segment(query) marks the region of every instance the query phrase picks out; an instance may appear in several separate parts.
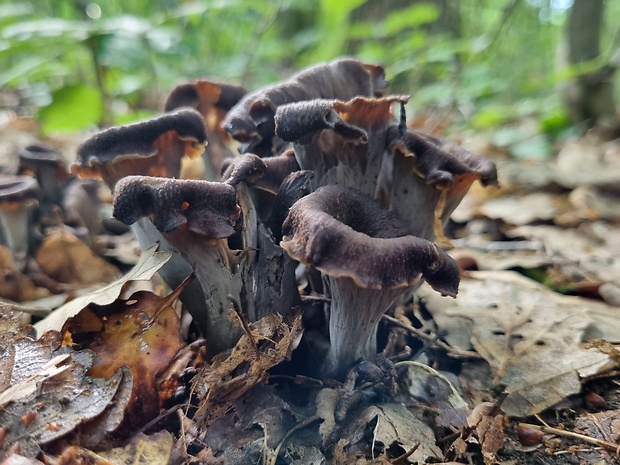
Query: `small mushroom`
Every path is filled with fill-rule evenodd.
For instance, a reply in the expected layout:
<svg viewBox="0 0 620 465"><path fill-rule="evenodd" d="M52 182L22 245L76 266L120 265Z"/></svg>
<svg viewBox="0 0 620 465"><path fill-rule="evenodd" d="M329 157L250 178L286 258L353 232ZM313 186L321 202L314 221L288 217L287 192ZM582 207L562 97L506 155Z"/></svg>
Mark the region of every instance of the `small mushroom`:
<svg viewBox="0 0 620 465"><path fill-rule="evenodd" d="M240 329L230 318L228 311L230 305L229 296L233 296L244 305L244 309L252 313L251 289L244 289L245 282L240 277L239 258L228 248L227 239L235 233L235 226L240 214L235 188L229 184L195 180L184 180L136 176L129 176L118 182L114 193L113 216L126 224L132 224L147 215L164 237L191 265L204 294L202 305L194 305L190 310L206 338L210 352L214 354L232 347L240 335Z"/></svg>
<svg viewBox="0 0 620 465"><path fill-rule="evenodd" d="M60 153L51 147L43 144L33 144L25 147L19 151L19 163L18 174L27 174L31 173L37 180L42 191L41 204L49 204L60 205L64 194L63 189L64 185L71 177L64 160Z"/></svg>
<svg viewBox="0 0 620 465"><path fill-rule="evenodd" d="M99 133L82 143L78 148L76 161L70 169L83 177L101 177L112 190L118 180L129 175L145 175L157 177L178 177L181 167L181 160L183 156L195 157L200 155L204 150L207 135L203 118L195 109L183 108L175 112L165 114L150 120L107 129Z"/></svg>
<svg viewBox="0 0 620 465"><path fill-rule="evenodd" d="M229 111L223 123L223 128L241 143L240 152L252 152L264 157L278 153L283 144L281 139L275 137L275 127L274 118L277 108L288 103L322 99L335 99L348 100L356 96L366 96L370 97L382 95L387 85L382 67L365 63L351 58L342 58L329 63L316 65L301 71L287 80L246 95L243 99Z"/></svg>
<svg viewBox="0 0 620 465"><path fill-rule="evenodd" d="M350 367L360 359L373 360L376 354L376 332L380 318L398 296L419 285L423 278L437 291L443 295L456 296L460 277L458 264L429 241L408 234L407 229L396 217L371 198L355 189L329 184L302 198L293 205L283 225L283 238L281 245L291 257L320 271L327 282L331 297L329 320L330 347L321 369L321 374L341 379Z"/></svg>
<svg viewBox="0 0 620 465"><path fill-rule="evenodd" d="M29 250L30 222L32 213L38 206L41 192L38 182L32 177L24 175L20 176L2 175L0 179L0 223L2 242L12 253L18 269L23 271L27 263Z"/></svg>
<svg viewBox="0 0 620 465"><path fill-rule="evenodd" d="M227 113L246 93L245 89L238 85L210 81L201 79L191 83L180 84L173 89L167 98L164 109L167 113L182 107L193 107L203 116L206 125L209 143L202 157L204 165L204 180L219 180L223 164L225 160L234 156L229 147L231 139L229 134L222 129L221 125Z"/></svg>

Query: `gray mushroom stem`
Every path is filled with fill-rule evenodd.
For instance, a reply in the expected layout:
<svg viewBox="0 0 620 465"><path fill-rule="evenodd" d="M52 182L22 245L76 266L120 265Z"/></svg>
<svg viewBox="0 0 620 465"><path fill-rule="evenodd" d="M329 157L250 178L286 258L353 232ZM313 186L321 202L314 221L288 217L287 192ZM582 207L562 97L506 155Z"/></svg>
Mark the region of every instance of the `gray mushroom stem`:
<svg viewBox="0 0 620 465"><path fill-rule="evenodd" d="M320 370L328 376L338 378L342 377L355 362L361 360L373 360L377 353L377 332L379 320L395 300L409 288L387 289L360 288L351 278L335 278L327 276L332 301L330 310L329 327L330 347Z"/></svg>

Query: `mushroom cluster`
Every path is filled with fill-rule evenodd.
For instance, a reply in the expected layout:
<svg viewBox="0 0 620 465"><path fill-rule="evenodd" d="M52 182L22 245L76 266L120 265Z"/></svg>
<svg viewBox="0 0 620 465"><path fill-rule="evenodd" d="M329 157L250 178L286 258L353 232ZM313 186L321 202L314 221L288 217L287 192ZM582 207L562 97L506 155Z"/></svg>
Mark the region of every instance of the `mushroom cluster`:
<svg viewBox="0 0 620 465"><path fill-rule="evenodd" d="M249 323L275 311L284 315L295 305L304 307L304 293L325 294L325 333L329 346L318 369L318 375L342 378L359 359L373 360L377 353L376 331L381 317L399 297L413 291L425 280L442 295L456 296L460 269L444 251L443 225L476 179L487 185L497 183L495 164L445 141L407 127L404 111L407 96L387 96L383 68L348 57L305 69L287 80L247 94L238 86L204 80L183 84L173 90L166 103L166 112L153 120L106 130L81 144L73 171L83 174L99 173L114 192L114 217L134 228L143 248L158 241L178 254L161 276L173 287L193 272L197 278L194 293L181 299L204 334L212 355L234 346L241 332L228 315L233 300ZM181 158L196 155L208 140L202 179L181 179ZM401 109L399 119L392 114L392 107Z"/></svg>

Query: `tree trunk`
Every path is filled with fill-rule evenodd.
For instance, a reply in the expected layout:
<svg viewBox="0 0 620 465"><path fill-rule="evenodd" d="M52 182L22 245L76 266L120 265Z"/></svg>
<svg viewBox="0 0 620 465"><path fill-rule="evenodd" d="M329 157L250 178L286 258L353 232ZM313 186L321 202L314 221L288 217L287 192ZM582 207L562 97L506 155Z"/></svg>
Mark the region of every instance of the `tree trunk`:
<svg viewBox="0 0 620 465"><path fill-rule="evenodd" d="M615 68L612 64L606 64L594 71L581 74L571 80L566 87L564 96L568 112L574 124L584 131L594 128L598 128L606 135L610 136L617 132L619 128L614 101L613 80ZM566 41L567 45L568 64L572 67L577 67L599 58L600 52L600 38L603 25L604 9L603 0L574 0L569 16Z"/></svg>

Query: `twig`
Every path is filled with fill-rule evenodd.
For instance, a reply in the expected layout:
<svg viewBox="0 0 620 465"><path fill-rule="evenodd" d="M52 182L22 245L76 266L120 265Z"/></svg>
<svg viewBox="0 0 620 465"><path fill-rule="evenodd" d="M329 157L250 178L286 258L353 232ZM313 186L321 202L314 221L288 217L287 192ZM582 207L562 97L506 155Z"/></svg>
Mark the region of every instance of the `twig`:
<svg viewBox="0 0 620 465"><path fill-rule="evenodd" d="M236 298L231 295L228 295L228 298L232 305L235 316L236 315L254 350L257 358L258 360L262 355L258 347L257 342L243 314L240 303Z"/></svg>
<svg viewBox="0 0 620 465"><path fill-rule="evenodd" d="M411 456L419 447L421 443L417 442L411 449L400 456L394 459L391 463L393 465L397 465L404 464L407 458Z"/></svg>
<svg viewBox="0 0 620 465"><path fill-rule="evenodd" d="M620 444L618 444L584 435L576 432L568 431L546 426L534 425L533 424L521 423L519 426L534 428L544 433L576 439L591 444L601 447L615 453L616 457L620 457Z"/></svg>
<svg viewBox="0 0 620 465"><path fill-rule="evenodd" d="M318 415L314 415L297 423L294 427L289 430L280 442L276 448L273 455L270 460L266 462L266 465L275 465L282 446L294 433L317 421L323 419Z"/></svg>
<svg viewBox="0 0 620 465"><path fill-rule="evenodd" d="M433 346L436 346L447 351L448 354L454 358L459 358L482 359L482 358L477 352L458 349L453 348L441 340L436 339L436 336L430 335L423 332L394 318L387 315L383 315L382 318L386 321L408 331L415 336L425 341L431 341Z"/></svg>

